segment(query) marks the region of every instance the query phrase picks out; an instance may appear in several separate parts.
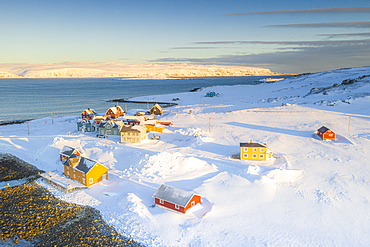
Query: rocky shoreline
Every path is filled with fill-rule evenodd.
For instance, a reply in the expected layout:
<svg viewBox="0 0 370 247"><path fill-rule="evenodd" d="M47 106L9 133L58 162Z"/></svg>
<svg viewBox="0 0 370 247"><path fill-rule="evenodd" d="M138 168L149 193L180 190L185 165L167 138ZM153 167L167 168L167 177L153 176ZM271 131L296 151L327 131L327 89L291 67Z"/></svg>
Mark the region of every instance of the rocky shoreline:
<svg viewBox="0 0 370 247"><path fill-rule="evenodd" d="M104 222L99 211L91 207L65 202L57 198L50 192L33 181L24 184L0 190L0 244L5 244L9 246L12 244L20 244L25 245L25 241L33 246L143 246L118 233L115 229ZM37 176L42 171L11 155L0 155L0 182L23 178L33 176Z"/></svg>

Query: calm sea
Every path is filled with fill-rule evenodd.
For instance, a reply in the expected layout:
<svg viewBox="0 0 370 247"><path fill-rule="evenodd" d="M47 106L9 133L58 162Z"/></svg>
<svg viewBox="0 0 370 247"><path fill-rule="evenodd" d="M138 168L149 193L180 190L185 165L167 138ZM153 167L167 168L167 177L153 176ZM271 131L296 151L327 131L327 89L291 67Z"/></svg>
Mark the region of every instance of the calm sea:
<svg viewBox="0 0 370 247"><path fill-rule="evenodd" d="M0 123L9 121L34 119L49 116L59 116L78 115L87 108L91 108L95 110L100 114L104 114L107 108L115 105L115 102L108 102L108 100L117 99L127 99L140 96L177 93L182 92L186 92L195 88L207 87L219 85L227 85L256 84L257 80L268 77L214 77L210 78L193 78L184 80L180 79L166 80L118 80L111 78L83 79L0 79ZM119 105L125 109L146 109L147 105L119 103ZM279 78L278 75L273 78Z"/></svg>

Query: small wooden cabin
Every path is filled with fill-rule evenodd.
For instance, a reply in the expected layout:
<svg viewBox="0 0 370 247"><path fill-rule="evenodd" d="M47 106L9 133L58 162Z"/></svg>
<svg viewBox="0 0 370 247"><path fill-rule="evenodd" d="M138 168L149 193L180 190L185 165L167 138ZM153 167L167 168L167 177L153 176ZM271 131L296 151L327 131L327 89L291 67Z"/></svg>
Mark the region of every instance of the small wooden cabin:
<svg viewBox="0 0 370 247"><path fill-rule="evenodd" d="M112 118L117 118L121 116L124 116L125 112L120 106L113 106L115 107L111 107L106 111L105 115L107 115L111 117Z"/></svg>
<svg viewBox="0 0 370 247"><path fill-rule="evenodd" d="M262 143L254 143L251 141L248 143L240 143L240 159L244 160L259 161L265 161L272 158L272 152L268 149L266 144Z"/></svg>
<svg viewBox="0 0 370 247"><path fill-rule="evenodd" d="M155 115L160 115L164 112L162 108L159 104L155 103L157 104L154 104L153 106L149 111L150 114Z"/></svg>
<svg viewBox="0 0 370 247"><path fill-rule="evenodd" d="M81 118L84 119L89 119L89 120L93 119L93 118L97 113L92 109L88 108L81 113Z"/></svg>
<svg viewBox="0 0 370 247"><path fill-rule="evenodd" d="M185 214L188 209L197 204L200 203L202 199L200 195L198 195L193 192L183 190L170 186L162 184L158 189L153 195L156 205Z"/></svg>
<svg viewBox="0 0 370 247"><path fill-rule="evenodd" d="M316 132L319 137L323 140L336 140L336 133L335 133L331 130L325 126L323 126L316 131L318 132Z"/></svg>
<svg viewBox="0 0 370 247"><path fill-rule="evenodd" d="M108 168L92 160L74 154L67 159L63 162L64 168L64 175L88 187L94 184L103 180L108 180Z"/></svg>
<svg viewBox="0 0 370 247"><path fill-rule="evenodd" d="M79 151L76 149L72 147L66 146L64 146L62 150L61 150L59 154L60 156L60 161L64 162L64 161L68 159L73 155L81 155Z"/></svg>

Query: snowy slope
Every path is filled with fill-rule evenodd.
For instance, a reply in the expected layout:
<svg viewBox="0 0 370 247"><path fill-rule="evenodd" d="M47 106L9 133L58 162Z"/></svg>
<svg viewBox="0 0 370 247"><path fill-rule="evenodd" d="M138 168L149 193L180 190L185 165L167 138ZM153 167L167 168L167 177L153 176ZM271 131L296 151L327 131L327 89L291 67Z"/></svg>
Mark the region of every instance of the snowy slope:
<svg viewBox="0 0 370 247"><path fill-rule="evenodd" d="M50 117L29 122L31 135L27 135L27 124L0 126L0 151L12 153L44 170L62 174L62 166L58 160L58 153L64 145L76 147L86 156L109 167L110 179L86 190L65 194L48 185L42 184L66 201L93 206L102 212L104 219L118 230L149 246L370 246L369 208L370 192L370 165L368 158L370 151L370 87L370 67L337 70L300 76L275 83L268 83L252 86L238 86L205 88L197 92L136 98L163 101L179 98L179 105L166 109L161 119L174 121L174 125L166 129L159 140L146 140L140 144L120 144L118 136L100 140L92 133L77 133L75 123L78 117L62 117L55 119L52 125ZM175 213L153 206L152 194L163 183L203 195L203 203L185 215ZM241 161L233 158L239 151L239 143L250 140L266 143L275 156L274 160L266 162L253 162ZM323 125L329 127L339 135L336 141L323 142L313 133ZM203 97L209 90L219 93L219 97Z"/></svg>

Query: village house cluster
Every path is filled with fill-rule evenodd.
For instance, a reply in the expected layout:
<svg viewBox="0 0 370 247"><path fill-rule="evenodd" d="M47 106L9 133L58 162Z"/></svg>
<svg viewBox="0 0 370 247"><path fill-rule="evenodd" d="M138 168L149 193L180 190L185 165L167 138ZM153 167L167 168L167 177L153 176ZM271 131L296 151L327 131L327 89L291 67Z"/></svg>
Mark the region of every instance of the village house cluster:
<svg viewBox="0 0 370 247"><path fill-rule="evenodd" d="M97 137L106 138L110 135L120 136L120 141L123 143L139 143L143 140L148 138L147 132L155 132L162 133L165 128L165 126L172 125L172 121L159 121L153 116L163 114L163 109L157 104L154 105L147 113L143 112L139 112L134 116L129 116L125 115L125 111L119 106L110 107L104 115L99 115L93 110L89 108L85 110L81 113L81 119L77 121L77 130L83 132L97 132Z"/></svg>
<svg viewBox="0 0 370 247"><path fill-rule="evenodd" d="M97 115L94 110L88 109L82 112L81 118L77 123L78 131L87 132L98 132L97 136L119 135L122 143L136 143L147 138L147 132L162 132L166 125L172 125L172 121L160 121L154 118L154 115L159 115L163 113L162 109L159 105L155 104L149 112L144 114L141 113L134 116L125 116L125 112L118 106L109 108L104 115ZM60 152L60 160L64 167L64 175L69 178L87 187L104 180L108 180L108 168L90 159L81 156L79 151L71 147L65 146ZM186 213L191 207L202 203L202 197L194 192L184 190L167 185L162 184L153 195L155 205L180 213ZM244 143L240 143L240 148L239 159L250 161L267 161L274 158L272 152L265 143L259 143L251 141ZM336 134L325 126L323 126L315 132L317 136L323 140L336 140Z"/></svg>

